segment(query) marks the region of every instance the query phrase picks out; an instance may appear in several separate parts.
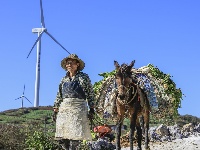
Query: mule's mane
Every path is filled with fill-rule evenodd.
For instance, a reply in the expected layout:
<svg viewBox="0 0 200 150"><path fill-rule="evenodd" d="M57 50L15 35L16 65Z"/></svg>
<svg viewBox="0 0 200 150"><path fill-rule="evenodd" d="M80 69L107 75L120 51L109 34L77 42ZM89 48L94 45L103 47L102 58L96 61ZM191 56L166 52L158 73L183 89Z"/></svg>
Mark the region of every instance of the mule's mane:
<svg viewBox="0 0 200 150"><path fill-rule="evenodd" d="M127 71L128 65L124 63L120 66L119 72L120 71L122 73L126 73Z"/></svg>
<svg viewBox="0 0 200 150"><path fill-rule="evenodd" d="M130 75L131 73L129 67L126 63L123 63L120 67L118 71L116 72L120 74L125 74Z"/></svg>

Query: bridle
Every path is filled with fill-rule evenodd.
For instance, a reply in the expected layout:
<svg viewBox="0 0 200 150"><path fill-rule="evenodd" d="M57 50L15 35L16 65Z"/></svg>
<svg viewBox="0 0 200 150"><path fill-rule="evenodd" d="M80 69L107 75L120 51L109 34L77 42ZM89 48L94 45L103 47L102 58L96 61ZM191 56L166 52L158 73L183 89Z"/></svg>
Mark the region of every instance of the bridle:
<svg viewBox="0 0 200 150"><path fill-rule="evenodd" d="M116 86L117 90L117 100L122 104L126 106L133 101L137 93L138 92L136 87L135 87L133 82L130 82L128 86L126 88L125 83L125 78L130 77L128 78L132 78L125 72L127 70L122 70L123 68L120 69L122 76L122 81L120 85ZM124 92L125 91L127 92L123 93L124 97L125 98L120 97L121 95L119 93L119 88L122 87ZM131 91L132 89L132 93L130 93Z"/></svg>

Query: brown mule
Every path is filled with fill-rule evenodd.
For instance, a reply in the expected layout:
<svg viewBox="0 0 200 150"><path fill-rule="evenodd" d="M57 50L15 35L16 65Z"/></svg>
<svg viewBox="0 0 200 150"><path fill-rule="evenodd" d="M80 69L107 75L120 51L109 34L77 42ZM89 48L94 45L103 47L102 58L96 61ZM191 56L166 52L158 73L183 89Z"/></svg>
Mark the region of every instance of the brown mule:
<svg viewBox="0 0 200 150"><path fill-rule="evenodd" d="M141 144L142 140L142 131L144 132L145 140L145 146L144 146L146 150L149 149L148 143L149 143L148 133L149 127L149 121L150 105L146 95L142 89L135 83L132 77L132 73L131 70L135 62L136 61L132 61L129 65L123 64L120 66L117 61L113 61L116 68L115 81L116 79L117 95L116 100L117 114L118 122L117 120L116 139L116 150L120 150L121 148L120 144L121 128L122 127L124 118L127 117L130 119L130 133L129 137L130 145L130 150L133 150L133 138L135 129L136 127L137 133L137 150L142 150ZM141 126L141 122L142 120L142 124Z"/></svg>

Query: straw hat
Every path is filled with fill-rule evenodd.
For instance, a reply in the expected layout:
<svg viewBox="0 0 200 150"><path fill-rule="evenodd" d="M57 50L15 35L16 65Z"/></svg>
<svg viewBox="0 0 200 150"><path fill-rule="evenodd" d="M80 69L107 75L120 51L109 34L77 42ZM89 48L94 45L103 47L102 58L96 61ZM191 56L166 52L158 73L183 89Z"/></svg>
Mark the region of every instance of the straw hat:
<svg viewBox="0 0 200 150"><path fill-rule="evenodd" d="M66 65L67 60L70 59L77 60L79 63L78 71L79 69L80 71L84 69L85 65L85 63L79 58L78 57L76 54L70 54L68 57L64 58L61 62L61 67L66 70L67 70Z"/></svg>

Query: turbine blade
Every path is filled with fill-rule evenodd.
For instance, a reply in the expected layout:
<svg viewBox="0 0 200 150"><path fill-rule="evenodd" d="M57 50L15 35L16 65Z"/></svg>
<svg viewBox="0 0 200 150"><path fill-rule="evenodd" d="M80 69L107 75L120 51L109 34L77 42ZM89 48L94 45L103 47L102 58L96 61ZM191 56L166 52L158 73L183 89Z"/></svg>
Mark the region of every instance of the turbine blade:
<svg viewBox="0 0 200 150"><path fill-rule="evenodd" d="M32 104L29 99L24 96L24 98L25 98Z"/></svg>
<svg viewBox="0 0 200 150"><path fill-rule="evenodd" d="M23 95L24 95L25 89L25 85L24 83Z"/></svg>
<svg viewBox="0 0 200 150"><path fill-rule="evenodd" d="M14 100L17 100L21 98L21 97L17 98Z"/></svg>
<svg viewBox="0 0 200 150"><path fill-rule="evenodd" d="M66 51L70 54L70 52L61 45L49 32L45 31L45 33L46 33L59 45Z"/></svg>
<svg viewBox="0 0 200 150"><path fill-rule="evenodd" d="M29 53L27 57L28 58L31 53L33 49L37 43L41 38L41 37L44 32L45 31L42 31L36 40Z"/></svg>
<svg viewBox="0 0 200 150"><path fill-rule="evenodd" d="M44 17L43 13L42 0L40 0L40 4L41 14L41 24L43 28L45 28Z"/></svg>

